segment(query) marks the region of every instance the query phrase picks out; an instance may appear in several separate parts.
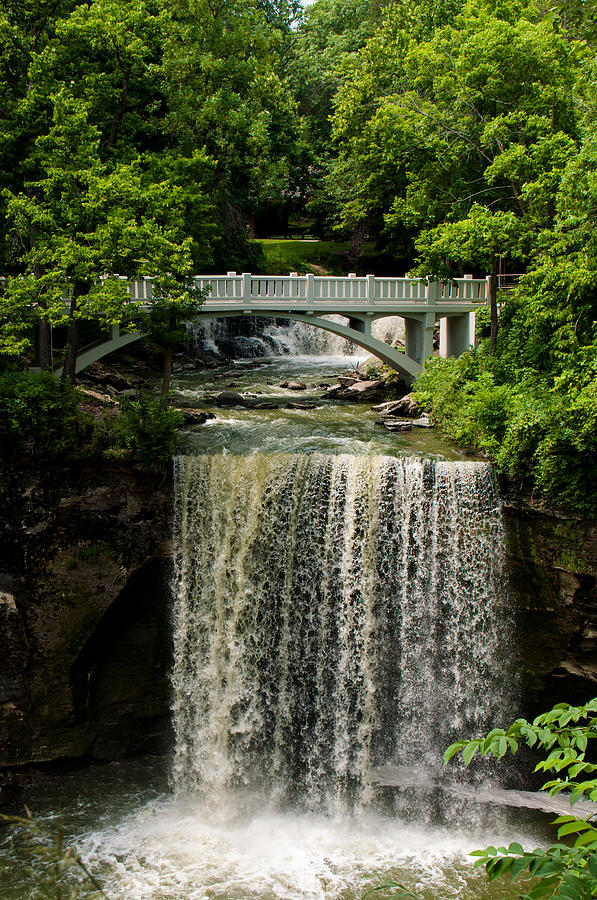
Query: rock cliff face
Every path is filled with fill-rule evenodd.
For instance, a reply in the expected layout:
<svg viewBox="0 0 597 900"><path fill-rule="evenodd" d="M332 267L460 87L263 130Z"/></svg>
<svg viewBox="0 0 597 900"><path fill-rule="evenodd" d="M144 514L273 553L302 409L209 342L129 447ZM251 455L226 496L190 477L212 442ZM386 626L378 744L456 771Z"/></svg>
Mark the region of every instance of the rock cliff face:
<svg viewBox="0 0 597 900"><path fill-rule="evenodd" d="M518 654L522 696L529 715L535 714L558 702L583 703L597 695L597 525L560 511L538 509L528 500L505 493L505 512L507 535L507 551L511 575L519 638L514 652Z"/></svg>
<svg viewBox="0 0 597 900"><path fill-rule="evenodd" d="M65 758L114 759L132 753L165 748L169 737L170 603L169 597L172 484L117 468L75 468L31 470L25 467L2 476L0 495L3 513L0 525L0 768ZM560 700L584 701L597 693L597 525L555 512L538 510L527 500L506 494L505 509L510 563L519 633L513 652L519 655L523 697L530 715Z"/></svg>
<svg viewBox="0 0 597 900"><path fill-rule="evenodd" d="M170 551L171 485L155 483L154 479L118 469L24 469L5 474L0 489L3 512L0 537L0 766L82 756L108 760L161 743L168 730L170 643L168 588Z"/></svg>

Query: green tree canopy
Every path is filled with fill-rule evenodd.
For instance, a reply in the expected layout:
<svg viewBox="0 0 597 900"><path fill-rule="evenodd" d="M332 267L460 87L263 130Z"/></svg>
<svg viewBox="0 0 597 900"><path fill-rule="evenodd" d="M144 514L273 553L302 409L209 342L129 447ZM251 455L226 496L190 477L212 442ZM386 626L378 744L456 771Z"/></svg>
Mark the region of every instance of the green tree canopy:
<svg viewBox="0 0 597 900"><path fill-rule="evenodd" d="M452 8L445 11L444 20L429 21L417 41L392 7L383 27L351 65L339 93L333 128L339 155L331 167L328 186L340 198L341 224L350 229L362 223L385 230L389 239L398 247L408 229L412 233L465 219L479 205L493 212L513 212L534 234L552 223L559 178L577 146L578 126L572 91L579 74L579 59L575 46L558 33L552 20L537 21L532 6L515 2L495 4L481 0L469 0L460 13ZM512 250L521 251L518 237Z"/></svg>
<svg viewBox="0 0 597 900"><path fill-rule="evenodd" d="M288 10L287 5L241 0L176 0L171 6L171 21L164 39L163 83L169 110L165 124L185 155L204 148L214 162L213 201L221 238L215 250L216 267L228 269L246 265L251 258L246 236L247 221L265 204L278 201L291 186L304 150L301 127L293 99L281 73L287 42L287 29L279 27L280 10ZM277 27L270 25L273 16Z"/></svg>

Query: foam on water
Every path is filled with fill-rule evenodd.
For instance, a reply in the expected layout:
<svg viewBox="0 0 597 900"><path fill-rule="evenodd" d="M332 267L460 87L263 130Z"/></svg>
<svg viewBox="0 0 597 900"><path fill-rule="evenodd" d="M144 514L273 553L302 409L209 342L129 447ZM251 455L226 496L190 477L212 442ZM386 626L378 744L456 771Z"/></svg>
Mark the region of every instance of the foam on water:
<svg viewBox="0 0 597 900"><path fill-rule="evenodd" d="M494 896L485 892L484 879L471 873L470 849L501 839L497 832L476 834L474 838L437 829L420 827L371 813L354 818L333 819L322 815L269 811L247 813L238 809L238 795L231 795L216 817L197 800L171 798L148 805L127 817L118 827L91 834L79 845L89 866L100 875L107 890L131 900L196 900L211 898L270 900L328 900L332 897L361 897L367 888L391 877L406 883L423 898L477 898ZM253 798L253 805L263 807L266 798Z"/></svg>

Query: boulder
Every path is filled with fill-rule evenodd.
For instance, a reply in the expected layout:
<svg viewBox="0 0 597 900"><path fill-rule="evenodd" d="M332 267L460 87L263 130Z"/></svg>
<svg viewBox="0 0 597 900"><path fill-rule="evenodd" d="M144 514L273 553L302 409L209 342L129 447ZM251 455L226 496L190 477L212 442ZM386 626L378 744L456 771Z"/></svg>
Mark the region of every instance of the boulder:
<svg viewBox="0 0 597 900"><path fill-rule="evenodd" d="M204 424L209 419L214 418L214 414L205 412L205 411L193 409L186 409L182 410L184 417L184 426Z"/></svg>
<svg viewBox="0 0 597 900"><path fill-rule="evenodd" d="M412 424L411 420L385 418L378 424L381 424L388 430L392 432L407 431L412 431Z"/></svg>
<svg viewBox="0 0 597 900"><path fill-rule="evenodd" d="M216 405L221 406L245 406L246 402L242 395L230 390L225 390L218 395L215 400Z"/></svg>
<svg viewBox="0 0 597 900"><path fill-rule="evenodd" d="M432 423L431 423L427 414L424 414L420 417L412 420L412 425L415 427L425 428L429 428L433 427Z"/></svg>
<svg viewBox="0 0 597 900"><path fill-rule="evenodd" d="M279 404L272 400L263 400L265 401L260 401L251 404L251 408L256 409L266 410L271 409L280 409Z"/></svg>
<svg viewBox="0 0 597 900"><path fill-rule="evenodd" d="M381 417L412 416L417 416L419 412L417 404L410 393L398 400L390 401L372 407L372 410L379 413Z"/></svg>
<svg viewBox="0 0 597 900"><path fill-rule="evenodd" d="M310 410L316 408L316 403L308 402L291 402L286 404L286 409L305 410Z"/></svg>
<svg viewBox="0 0 597 900"><path fill-rule="evenodd" d="M343 389L343 384L337 383L328 388L321 396L321 399L335 399L340 396Z"/></svg>
<svg viewBox="0 0 597 900"><path fill-rule="evenodd" d="M372 381L358 381L345 389L342 393L342 397L349 400L355 400L361 402L366 402L383 395L385 391L385 382L382 380L374 380Z"/></svg>
<svg viewBox="0 0 597 900"><path fill-rule="evenodd" d="M295 391L302 391L307 389L307 385L303 383L294 381L286 382L281 383L280 387L284 389Z"/></svg>

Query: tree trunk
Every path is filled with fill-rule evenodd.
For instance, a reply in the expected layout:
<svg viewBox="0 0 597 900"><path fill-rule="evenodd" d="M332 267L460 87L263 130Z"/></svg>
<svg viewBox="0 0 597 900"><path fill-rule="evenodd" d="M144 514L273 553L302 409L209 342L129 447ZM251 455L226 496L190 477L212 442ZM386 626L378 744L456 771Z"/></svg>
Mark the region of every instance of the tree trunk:
<svg viewBox="0 0 597 900"><path fill-rule="evenodd" d="M37 364L42 371L52 371L52 332L50 323L46 319L42 318L38 320L37 329Z"/></svg>
<svg viewBox="0 0 597 900"><path fill-rule="evenodd" d="M492 260L491 271L489 277L488 287L489 291L490 319L490 354L494 353L496 345L499 324L498 323L497 292L497 283L498 261L495 255Z"/></svg>
<svg viewBox="0 0 597 900"><path fill-rule="evenodd" d="M51 324L42 316L37 320L36 327L36 362L42 371L51 371L53 362L52 353L52 333ZM41 280L45 270L39 263L34 266L34 277ZM46 308L44 296L45 292L43 287L39 296L39 309L42 310ZM35 248L35 229L30 236L30 246L32 250Z"/></svg>
<svg viewBox="0 0 597 900"><path fill-rule="evenodd" d="M62 374L62 382L69 381L74 382L76 374L76 368L80 339L80 327L79 320L75 317L79 306L78 300L89 293L91 287L90 283L78 282L74 286L70 306L67 345Z"/></svg>
<svg viewBox="0 0 597 900"><path fill-rule="evenodd" d="M173 348L172 347L165 349L163 368L163 378L161 390L161 402L164 407L167 403L167 395L170 389L173 358Z"/></svg>

